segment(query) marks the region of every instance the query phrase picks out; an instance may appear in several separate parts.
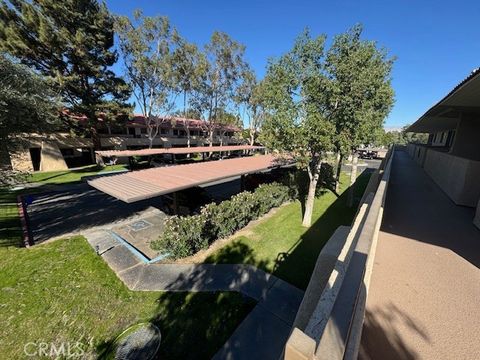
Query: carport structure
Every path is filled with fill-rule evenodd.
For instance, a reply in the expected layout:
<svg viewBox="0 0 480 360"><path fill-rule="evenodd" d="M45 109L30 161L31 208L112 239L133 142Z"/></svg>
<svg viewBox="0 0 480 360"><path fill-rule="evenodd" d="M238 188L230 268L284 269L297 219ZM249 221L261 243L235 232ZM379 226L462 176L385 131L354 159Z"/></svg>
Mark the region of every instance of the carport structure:
<svg viewBox="0 0 480 360"><path fill-rule="evenodd" d="M240 145L234 145L232 146L210 146L190 147L168 148L157 148L134 150L109 150L95 151L96 154L102 157L120 157L143 156L170 154L174 155L181 154L206 153L217 152L242 151L257 150L261 150L265 148L262 146Z"/></svg>
<svg viewBox="0 0 480 360"><path fill-rule="evenodd" d="M103 177L88 181L89 185L101 191L125 202L130 203L172 193L181 190L244 175L267 170L291 164L289 161L272 155L255 156L217 161L205 162L148 169L116 175Z"/></svg>

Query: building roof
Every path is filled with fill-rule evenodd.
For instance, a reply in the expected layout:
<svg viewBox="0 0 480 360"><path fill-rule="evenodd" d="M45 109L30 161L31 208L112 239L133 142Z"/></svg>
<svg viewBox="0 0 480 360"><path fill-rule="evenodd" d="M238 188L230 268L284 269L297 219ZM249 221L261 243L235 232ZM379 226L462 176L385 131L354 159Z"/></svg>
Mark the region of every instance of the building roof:
<svg viewBox="0 0 480 360"><path fill-rule="evenodd" d="M206 146L194 147L162 148L143 149L137 150L109 150L95 151L95 153L103 157L113 157L111 156L119 157L142 156L156 155L163 154L187 154L207 152L224 152L231 151L250 150L254 150L263 149L263 146L237 145L231 145L229 146Z"/></svg>
<svg viewBox="0 0 480 360"><path fill-rule="evenodd" d="M130 203L174 192L180 190L213 182L237 176L266 170L287 164L286 161L272 155L262 155L249 157L171 166L131 172L119 175L107 176L88 181L89 185L99 190L125 202Z"/></svg>
<svg viewBox="0 0 480 360"><path fill-rule="evenodd" d="M425 133L431 133L455 129L460 119L461 113L480 113L480 69L478 68L471 72L471 74L454 87L448 94L432 107L413 124L406 130L410 132Z"/></svg>

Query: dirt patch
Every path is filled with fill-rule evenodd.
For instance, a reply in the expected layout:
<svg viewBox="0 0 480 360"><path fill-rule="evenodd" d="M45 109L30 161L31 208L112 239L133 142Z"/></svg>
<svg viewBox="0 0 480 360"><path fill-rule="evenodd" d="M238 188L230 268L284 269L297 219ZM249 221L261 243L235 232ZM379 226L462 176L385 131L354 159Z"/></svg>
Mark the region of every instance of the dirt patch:
<svg viewBox="0 0 480 360"><path fill-rule="evenodd" d="M205 262L205 259L218 250L234 240L236 238L243 236L249 237L255 240L255 235L253 232L253 228L260 223L271 217L277 213L279 209L291 203L289 202L283 204L279 207L271 209L268 213L261 217L248 223L245 227L235 233L227 238L219 239L214 242L206 249L202 250L191 256L184 258L175 260L174 263L182 264L193 263L201 263Z"/></svg>

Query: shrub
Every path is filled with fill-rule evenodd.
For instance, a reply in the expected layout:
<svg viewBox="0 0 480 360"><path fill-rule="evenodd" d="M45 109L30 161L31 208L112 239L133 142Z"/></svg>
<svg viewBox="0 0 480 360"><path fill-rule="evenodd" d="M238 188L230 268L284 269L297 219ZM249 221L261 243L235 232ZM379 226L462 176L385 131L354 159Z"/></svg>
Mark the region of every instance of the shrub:
<svg viewBox="0 0 480 360"><path fill-rule="evenodd" d="M208 240L204 233L205 217L201 214L197 215L182 217L174 216L166 218L164 225L164 231L161 237L152 244L152 248L157 249L170 254L171 258L180 258L188 256L208 246Z"/></svg>
<svg viewBox="0 0 480 360"><path fill-rule="evenodd" d="M182 217L174 216L167 218L164 225L164 231L157 241L152 243L152 248L158 250L169 253L171 258L179 258L189 256L206 247L217 239L229 236L246 225L251 221L263 215L273 208L278 206L291 199L293 194L289 186L276 183L272 183L259 186L253 193L247 191L237 194L230 199L217 204L213 203L203 206L199 215Z"/></svg>

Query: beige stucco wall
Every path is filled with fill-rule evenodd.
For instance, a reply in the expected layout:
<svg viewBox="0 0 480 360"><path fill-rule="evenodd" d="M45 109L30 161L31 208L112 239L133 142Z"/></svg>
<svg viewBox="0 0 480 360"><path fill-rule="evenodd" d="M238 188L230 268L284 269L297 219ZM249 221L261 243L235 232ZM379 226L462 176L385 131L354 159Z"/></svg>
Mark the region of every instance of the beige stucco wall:
<svg viewBox="0 0 480 360"><path fill-rule="evenodd" d="M42 141L41 154L40 171L49 171L64 170L68 169L67 165L59 148L57 143L54 141Z"/></svg>
<svg viewBox="0 0 480 360"><path fill-rule="evenodd" d="M424 168L427 173L457 205L476 207L480 196L480 161L475 161L428 149L425 159Z"/></svg>
<svg viewBox="0 0 480 360"><path fill-rule="evenodd" d="M10 158L11 164L13 169L19 171L26 171L30 172L34 170L30 155L29 149L28 148L26 149L21 149L17 151L10 153Z"/></svg>
<svg viewBox="0 0 480 360"><path fill-rule="evenodd" d="M29 148L41 148L40 171L51 171L68 169L60 149L69 148L84 148L93 147L91 140L79 137L73 137L69 134L63 133L58 133L46 135L38 134L21 134L16 141L15 151L10 151L10 158L13 169L21 171L34 171Z"/></svg>

